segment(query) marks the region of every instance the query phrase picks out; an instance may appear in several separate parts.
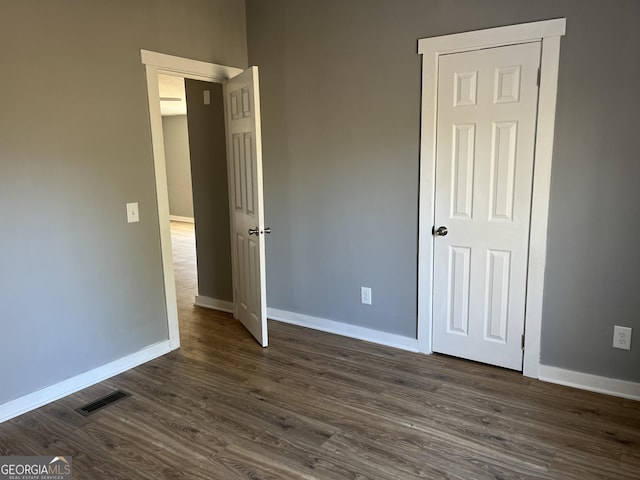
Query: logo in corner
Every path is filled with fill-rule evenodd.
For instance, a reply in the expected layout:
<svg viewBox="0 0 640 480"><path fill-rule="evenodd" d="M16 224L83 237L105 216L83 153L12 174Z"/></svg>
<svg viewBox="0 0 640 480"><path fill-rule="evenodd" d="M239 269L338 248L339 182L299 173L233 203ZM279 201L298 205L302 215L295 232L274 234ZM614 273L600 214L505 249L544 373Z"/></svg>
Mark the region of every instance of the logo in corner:
<svg viewBox="0 0 640 480"><path fill-rule="evenodd" d="M72 456L0 456L0 480L72 480Z"/></svg>

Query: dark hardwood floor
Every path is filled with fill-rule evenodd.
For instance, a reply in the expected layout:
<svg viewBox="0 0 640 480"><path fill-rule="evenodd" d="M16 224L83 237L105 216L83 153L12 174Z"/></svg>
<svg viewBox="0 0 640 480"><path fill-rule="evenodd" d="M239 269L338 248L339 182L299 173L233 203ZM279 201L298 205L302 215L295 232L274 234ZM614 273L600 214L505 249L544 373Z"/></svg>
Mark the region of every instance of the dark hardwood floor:
<svg viewBox="0 0 640 480"><path fill-rule="evenodd" d="M270 346L263 350L230 315L191 306L195 292L192 238L186 225L174 225L182 349L92 387L0 425L0 455L73 455L74 479L409 479L413 478L454 479L636 479L640 478L640 403L530 380L518 373L447 357L415 354L270 321ZM133 395L86 418L73 409L116 389L126 390Z"/></svg>

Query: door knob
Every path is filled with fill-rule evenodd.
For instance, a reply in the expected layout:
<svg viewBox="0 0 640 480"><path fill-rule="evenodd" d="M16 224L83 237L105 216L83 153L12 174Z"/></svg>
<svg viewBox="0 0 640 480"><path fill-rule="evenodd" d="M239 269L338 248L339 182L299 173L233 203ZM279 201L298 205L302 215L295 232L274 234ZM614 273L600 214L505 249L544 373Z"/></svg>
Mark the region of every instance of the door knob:
<svg viewBox="0 0 640 480"><path fill-rule="evenodd" d="M262 232L256 227L257 228L252 228L248 230L248 234L250 235L254 235L258 236L262 233L265 234L269 234L271 233L271 229L268 227L265 228Z"/></svg>
<svg viewBox="0 0 640 480"><path fill-rule="evenodd" d="M441 226L436 229L434 226L433 233L434 235L439 236L445 236L448 234L448 230L447 227L443 226Z"/></svg>

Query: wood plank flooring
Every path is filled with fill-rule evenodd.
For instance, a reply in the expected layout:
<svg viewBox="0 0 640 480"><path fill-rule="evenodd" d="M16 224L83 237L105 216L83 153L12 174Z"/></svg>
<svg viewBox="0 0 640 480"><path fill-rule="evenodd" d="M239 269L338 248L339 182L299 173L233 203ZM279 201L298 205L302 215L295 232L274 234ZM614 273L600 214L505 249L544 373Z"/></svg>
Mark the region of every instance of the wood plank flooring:
<svg viewBox="0 0 640 480"><path fill-rule="evenodd" d="M640 403L526 379L519 373L447 357L419 355L270 321L270 347L263 350L232 316L192 306L195 291L192 235L188 225L174 225L182 349L73 395L0 425L0 455L73 455L74 479L465 479L640 479ZM73 409L117 389L124 389L134 395L86 418Z"/></svg>

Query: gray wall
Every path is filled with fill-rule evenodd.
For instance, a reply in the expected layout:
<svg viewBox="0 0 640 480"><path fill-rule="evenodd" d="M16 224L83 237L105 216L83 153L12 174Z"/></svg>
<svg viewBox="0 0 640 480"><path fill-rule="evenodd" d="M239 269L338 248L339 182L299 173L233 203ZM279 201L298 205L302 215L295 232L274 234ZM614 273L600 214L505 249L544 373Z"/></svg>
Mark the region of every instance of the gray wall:
<svg viewBox="0 0 640 480"><path fill-rule="evenodd" d="M163 116L162 121L167 177L169 203L170 215L193 218L193 198L189 146L187 115L175 115L173 116Z"/></svg>
<svg viewBox="0 0 640 480"><path fill-rule="evenodd" d="M543 319L542 362L549 365L640 382L640 339L630 353L611 349L613 324L632 326L640 336L640 254L636 246L640 243L640 188L640 136L636 133L640 70L640 3L632 0L609 2L601 0L405 0L398 2L379 0L270 0L247 0L249 62L260 66L263 130L266 219L275 232L267 243L268 302L270 306L414 337L416 332L418 155L421 60L417 52L418 38L565 16L568 31L562 42ZM359 286L373 287L373 306L359 304Z"/></svg>
<svg viewBox="0 0 640 480"><path fill-rule="evenodd" d="M247 65L244 2L236 0L191 1L156 0L89 2L82 0L58 0L54 2L0 0L0 51L3 97L0 113L0 217L4 225L0 241L0 404L128 355L168 337L163 286L145 74L140 59L140 48L240 67ZM141 223L126 224L125 202L139 201Z"/></svg>
<svg viewBox="0 0 640 480"><path fill-rule="evenodd" d="M226 159L224 111L222 85L218 84L186 79L185 83L193 191L194 205L198 279L198 294L222 301L233 301L231 261L230 229ZM205 89L210 91L210 105L205 105L203 99Z"/></svg>

